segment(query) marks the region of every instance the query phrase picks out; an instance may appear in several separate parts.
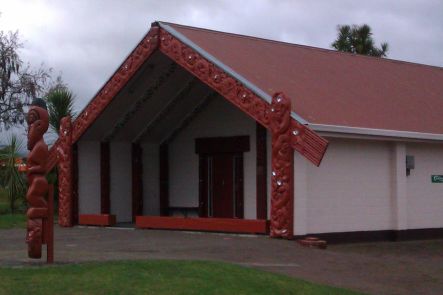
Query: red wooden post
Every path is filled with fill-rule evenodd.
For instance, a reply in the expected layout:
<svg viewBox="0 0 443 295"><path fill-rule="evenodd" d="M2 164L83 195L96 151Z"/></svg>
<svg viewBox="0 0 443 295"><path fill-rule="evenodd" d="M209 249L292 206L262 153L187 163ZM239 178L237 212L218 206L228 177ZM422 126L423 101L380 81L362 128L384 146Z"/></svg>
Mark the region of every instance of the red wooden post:
<svg viewBox="0 0 443 295"><path fill-rule="evenodd" d="M51 265L54 261L54 187L52 183L49 187L48 194L48 217L46 221L46 229L45 227L46 235L47 257L47 263Z"/></svg>
<svg viewBox="0 0 443 295"><path fill-rule="evenodd" d="M70 117L63 117L60 123L60 134L59 143L57 150L59 162L58 161L59 201L59 226L69 227L72 226L72 197L73 177L72 168L73 164L72 141L72 125Z"/></svg>
<svg viewBox="0 0 443 295"><path fill-rule="evenodd" d="M291 145L292 141L291 134L291 107L290 100L282 93L277 93L272 97L271 110L271 116L270 125L272 133L272 150L271 195L271 212L270 233L271 237L279 237L289 239L293 238L293 210L294 198L293 194L294 190L293 186L294 184L293 168L294 162L294 151Z"/></svg>

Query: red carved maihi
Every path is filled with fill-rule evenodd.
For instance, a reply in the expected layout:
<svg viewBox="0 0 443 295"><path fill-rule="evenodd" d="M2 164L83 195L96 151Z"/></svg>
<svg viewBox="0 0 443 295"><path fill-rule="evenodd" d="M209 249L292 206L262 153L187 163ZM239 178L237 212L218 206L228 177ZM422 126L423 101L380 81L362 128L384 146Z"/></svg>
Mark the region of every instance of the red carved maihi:
<svg viewBox="0 0 443 295"><path fill-rule="evenodd" d="M70 116L62 118L60 126L59 143L57 147L58 161L59 202L59 219L58 221L60 226L68 227L72 226L72 155L72 126Z"/></svg>
<svg viewBox="0 0 443 295"><path fill-rule="evenodd" d="M294 153L291 144L291 118L290 113L291 107L289 99L281 93L277 93L272 97L270 127L272 134L272 153L271 202L271 212L270 233L271 237L292 238L293 234L293 163Z"/></svg>
<svg viewBox="0 0 443 295"><path fill-rule="evenodd" d="M75 143L86 130L95 120L116 95L127 83L142 65L148 59L158 46L158 27L153 27L127 58L120 67L91 101L75 120L72 137Z"/></svg>
<svg viewBox="0 0 443 295"><path fill-rule="evenodd" d="M31 258L40 258L43 239L43 219L48 217L48 211L47 202L45 198L48 192L49 187L45 175L47 162L49 154L47 145L44 141L43 136L48 128L48 114L44 101L36 98L30 108L27 116L28 130L28 150L30 151L27 163L28 169L27 173L29 186L26 197L28 203L27 218L27 232L26 241L28 244L28 256Z"/></svg>

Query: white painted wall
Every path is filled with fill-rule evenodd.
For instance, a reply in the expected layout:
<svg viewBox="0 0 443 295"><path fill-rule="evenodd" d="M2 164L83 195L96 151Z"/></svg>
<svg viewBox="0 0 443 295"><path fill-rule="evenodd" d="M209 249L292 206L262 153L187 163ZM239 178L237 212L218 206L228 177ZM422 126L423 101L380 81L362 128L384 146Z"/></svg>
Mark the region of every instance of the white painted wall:
<svg viewBox="0 0 443 295"><path fill-rule="evenodd" d="M198 177L198 167L199 161L198 156L195 152L195 138L249 135L250 139L250 151L244 154L244 219L256 219L256 122L223 98L217 97L200 113L199 113L187 127L179 133L175 139L169 144L169 177L170 183L169 194L170 206L185 207L198 207L199 188Z"/></svg>
<svg viewBox="0 0 443 295"><path fill-rule="evenodd" d="M149 215L158 216L160 213L159 190L159 145L155 144L142 144L143 162L143 215Z"/></svg>
<svg viewBox="0 0 443 295"><path fill-rule="evenodd" d="M78 143L78 184L79 206L79 214L100 214L100 143L97 141L83 141L81 139Z"/></svg>
<svg viewBox="0 0 443 295"><path fill-rule="evenodd" d="M313 233L357 231L374 230L383 230L392 228L392 217L391 184L392 180L391 163L392 147L389 143L378 141L348 140L340 139L331 139L328 150L320 167L307 163L307 178L306 182L307 196L300 196L306 200L296 199L295 206L306 203L306 233ZM300 188L295 188L296 192L300 192ZM295 224L295 229L301 229ZM303 208L299 208L294 210L297 215L297 210ZM295 169L299 169L296 164Z"/></svg>
<svg viewBox="0 0 443 295"><path fill-rule="evenodd" d="M435 183L431 183L431 175L443 175L443 144L417 143L409 143L406 147L406 154L415 156L415 169L411 170L411 174L406 178L407 196L407 222L408 228L430 228L443 227L443 184Z"/></svg>
<svg viewBox="0 0 443 295"><path fill-rule="evenodd" d="M125 142L111 142L110 145L110 210L111 214L115 214L117 222L132 222L132 190L131 147L131 143Z"/></svg>

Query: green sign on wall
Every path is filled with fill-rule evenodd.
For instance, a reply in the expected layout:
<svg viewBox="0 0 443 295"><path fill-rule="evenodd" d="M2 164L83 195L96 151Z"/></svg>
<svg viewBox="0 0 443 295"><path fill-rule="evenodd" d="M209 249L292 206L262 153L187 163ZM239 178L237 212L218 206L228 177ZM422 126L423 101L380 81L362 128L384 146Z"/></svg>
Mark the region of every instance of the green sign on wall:
<svg viewBox="0 0 443 295"><path fill-rule="evenodd" d="M443 183L443 175L432 175L431 177L432 183Z"/></svg>

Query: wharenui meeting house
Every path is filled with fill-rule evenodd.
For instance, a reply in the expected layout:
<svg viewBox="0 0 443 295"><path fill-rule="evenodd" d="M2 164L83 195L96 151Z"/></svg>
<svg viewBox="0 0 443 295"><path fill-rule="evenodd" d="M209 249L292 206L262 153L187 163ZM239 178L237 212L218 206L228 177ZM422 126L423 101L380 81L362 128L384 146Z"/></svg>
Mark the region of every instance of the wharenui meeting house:
<svg viewBox="0 0 443 295"><path fill-rule="evenodd" d="M61 136L52 148L49 169L59 163L59 225L69 227L77 224L105 226L132 226L145 229L169 229L264 234L289 239L313 235L329 240L389 240L443 236L443 68L387 59L364 56L156 21L146 35L75 119L62 119Z"/></svg>

